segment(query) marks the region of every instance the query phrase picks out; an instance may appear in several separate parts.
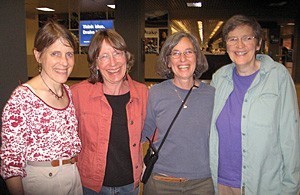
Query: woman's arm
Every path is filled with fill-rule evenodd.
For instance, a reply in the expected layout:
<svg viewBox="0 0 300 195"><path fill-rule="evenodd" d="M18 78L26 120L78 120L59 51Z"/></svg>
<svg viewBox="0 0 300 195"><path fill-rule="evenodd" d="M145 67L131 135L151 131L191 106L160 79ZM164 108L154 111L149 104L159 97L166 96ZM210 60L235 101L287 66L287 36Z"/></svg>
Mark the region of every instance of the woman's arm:
<svg viewBox="0 0 300 195"><path fill-rule="evenodd" d="M294 84L288 73L279 78L281 85L281 104L280 129L280 143L282 152L283 162L283 171L282 186L282 190L280 194L297 194L300 187L300 177L299 173L300 169L300 146L299 111L297 101L297 97Z"/></svg>
<svg viewBox="0 0 300 195"><path fill-rule="evenodd" d="M151 93L150 91L149 96L149 97L146 108L146 117L144 123L144 127L142 133L142 143L146 142L147 141L146 137L151 137L153 135L154 131L156 128L156 115L153 106L153 99L155 99Z"/></svg>
<svg viewBox="0 0 300 195"><path fill-rule="evenodd" d="M1 138L2 142L0 154L1 162L1 169L0 173L2 177L6 182L11 192L18 192L17 186L22 186L21 178L27 174L24 169L26 162L26 154L28 133L27 132L28 128L26 114L25 110L32 106L27 103L23 103L29 100L27 99L26 90L22 87L18 87L12 94L10 98L5 106L3 110L2 117L2 121Z"/></svg>
<svg viewBox="0 0 300 195"><path fill-rule="evenodd" d="M21 176L16 176L18 177L12 177L8 179L5 180L6 182L7 187L11 195L24 195L22 180Z"/></svg>

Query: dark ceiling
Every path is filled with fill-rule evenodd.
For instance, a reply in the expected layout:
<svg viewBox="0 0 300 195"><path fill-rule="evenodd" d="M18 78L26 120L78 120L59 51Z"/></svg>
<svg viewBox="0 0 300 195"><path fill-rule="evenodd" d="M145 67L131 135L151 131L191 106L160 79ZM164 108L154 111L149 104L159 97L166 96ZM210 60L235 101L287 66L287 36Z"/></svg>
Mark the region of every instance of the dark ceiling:
<svg viewBox="0 0 300 195"><path fill-rule="evenodd" d="M270 21L274 21L281 25L289 22L293 22L299 11L299 0L225 0L202 0L202 8L188 8L186 5L187 2L196 2L191 0L144 0L145 6L144 8L145 12L145 18L158 17L167 14L168 16L167 23L171 24L173 20L179 20L194 34L198 32L197 21L202 20L203 24L204 41L208 42L208 37L215 26L220 20L224 21L231 16L235 14L244 14L255 17L259 20ZM97 12L101 11L110 12L114 11L106 6L108 4L114 4L116 0L35 0L25 0L26 4L26 13L29 14L33 12L37 12L34 7L41 6L47 6L56 10L55 13L65 13L70 11L75 12Z"/></svg>
<svg viewBox="0 0 300 195"><path fill-rule="evenodd" d="M253 9L262 8L279 7L292 8L294 7L297 0L225 0L227 1L221 0L202 0L202 7L206 9L231 9L229 8L237 9L242 8L240 9L248 8ZM184 0L163 0L165 1L159 0L145 0L145 8L150 10L153 9L166 9L164 8L181 9L185 7L186 7L186 3L191 2L196 2L198 1Z"/></svg>
<svg viewBox="0 0 300 195"><path fill-rule="evenodd" d="M203 26L204 42L207 42L212 31L220 20L224 21L235 14L244 14L256 17L258 20L276 22L280 25L284 25L289 22L293 22L299 11L299 0L225 0L202 0L202 8L188 8L186 3L196 1L186 0L145 0L145 9L146 15L153 16L167 12L169 16L169 25L174 20L181 20L185 25L193 34L197 33L197 21L200 20L203 22Z"/></svg>

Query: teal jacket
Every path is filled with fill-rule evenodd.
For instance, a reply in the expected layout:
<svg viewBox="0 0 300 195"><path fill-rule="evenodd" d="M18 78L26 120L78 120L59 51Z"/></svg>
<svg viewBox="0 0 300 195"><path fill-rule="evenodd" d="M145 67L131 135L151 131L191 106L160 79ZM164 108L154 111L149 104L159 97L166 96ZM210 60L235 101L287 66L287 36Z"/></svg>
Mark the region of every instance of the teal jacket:
<svg viewBox="0 0 300 195"><path fill-rule="evenodd" d="M258 54L256 58L261 62L260 70L245 95L242 110L241 123L242 145L242 184L241 188L249 195L276 195L296 195L300 187L300 148L299 111L296 93L294 84L287 69L282 65L274 61L269 56ZM219 148L218 132L216 126L216 121L230 94L233 90L232 72L236 64L232 63L219 69L213 76L211 84L216 88L215 95L215 102L210 135L210 165L215 188L217 188L218 164L218 146Z"/></svg>

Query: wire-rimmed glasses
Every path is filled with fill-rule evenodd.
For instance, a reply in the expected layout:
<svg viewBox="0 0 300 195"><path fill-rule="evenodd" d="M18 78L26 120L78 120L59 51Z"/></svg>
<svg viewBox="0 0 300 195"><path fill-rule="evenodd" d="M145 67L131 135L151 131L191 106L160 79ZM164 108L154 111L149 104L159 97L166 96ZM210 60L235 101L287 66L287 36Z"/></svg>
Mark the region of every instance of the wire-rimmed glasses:
<svg viewBox="0 0 300 195"><path fill-rule="evenodd" d="M226 44L230 46L232 46L236 45L239 41L240 39L244 44L248 44L252 42L256 37L254 36L244 35L246 36L242 36L241 38L233 36L232 37L228 37L226 41Z"/></svg>
<svg viewBox="0 0 300 195"><path fill-rule="evenodd" d="M172 51L169 55L170 56L174 59L179 59L183 53L185 57L189 58L195 55L195 51L190 49L188 49L186 50L182 52L181 52L177 50Z"/></svg>
<svg viewBox="0 0 300 195"><path fill-rule="evenodd" d="M103 54L98 56L97 59L102 62L107 62L111 60L111 56L112 57L116 60L121 59L123 56L124 58L124 51L115 51L110 54L108 53L103 53Z"/></svg>

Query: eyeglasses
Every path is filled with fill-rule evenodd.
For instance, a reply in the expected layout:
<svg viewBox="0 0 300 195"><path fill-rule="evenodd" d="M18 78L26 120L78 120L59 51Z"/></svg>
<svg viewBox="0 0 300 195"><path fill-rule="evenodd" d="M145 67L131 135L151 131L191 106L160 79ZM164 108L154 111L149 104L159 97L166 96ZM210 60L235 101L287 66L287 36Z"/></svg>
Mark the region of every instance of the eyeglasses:
<svg viewBox="0 0 300 195"><path fill-rule="evenodd" d="M121 59L124 55L124 51L115 51L111 54L107 53L105 53L97 57L97 59L101 61L102 62L107 62L111 60L111 56L116 60L117 60Z"/></svg>
<svg viewBox="0 0 300 195"><path fill-rule="evenodd" d="M188 50L183 51L185 52L181 52L176 50L171 52L169 55L170 56L174 59L179 59L183 53L185 57L189 58L193 56L194 56L195 52L196 51L192 50L188 49Z"/></svg>
<svg viewBox="0 0 300 195"><path fill-rule="evenodd" d="M239 38L244 44L248 44L252 42L256 37L254 36L244 36L240 38L236 37L228 37L226 41L227 45L232 46L236 45L239 41Z"/></svg>

